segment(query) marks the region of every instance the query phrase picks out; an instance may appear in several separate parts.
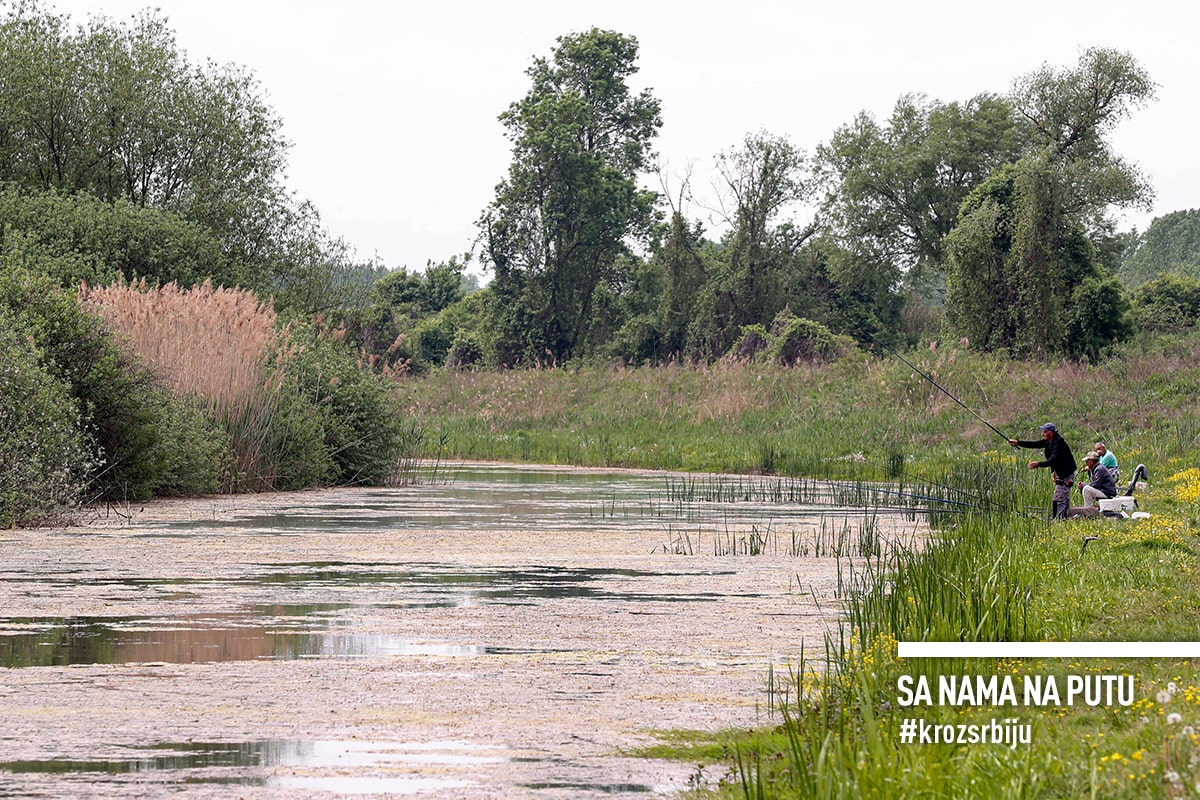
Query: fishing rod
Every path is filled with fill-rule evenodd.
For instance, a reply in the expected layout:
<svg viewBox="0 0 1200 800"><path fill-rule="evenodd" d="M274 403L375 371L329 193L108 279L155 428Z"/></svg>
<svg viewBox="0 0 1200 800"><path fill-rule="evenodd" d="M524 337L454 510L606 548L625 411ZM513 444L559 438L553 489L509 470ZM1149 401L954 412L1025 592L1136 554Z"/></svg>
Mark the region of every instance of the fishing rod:
<svg viewBox="0 0 1200 800"><path fill-rule="evenodd" d="M893 355L947 396L978 419L1008 443L1011 438L998 429L974 410L969 407L953 394L893 349L875 340L876 344Z"/></svg>

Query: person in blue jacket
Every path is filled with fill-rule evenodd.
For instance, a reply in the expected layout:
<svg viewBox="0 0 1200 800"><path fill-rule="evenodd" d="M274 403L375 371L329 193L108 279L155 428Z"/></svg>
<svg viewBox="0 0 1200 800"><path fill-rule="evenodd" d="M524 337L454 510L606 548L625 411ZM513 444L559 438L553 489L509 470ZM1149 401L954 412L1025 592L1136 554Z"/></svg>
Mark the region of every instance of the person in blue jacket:
<svg viewBox="0 0 1200 800"><path fill-rule="evenodd" d="M1007 440L1012 447L1035 448L1043 448L1045 457L1043 461L1029 461L1028 466L1031 470L1046 467L1050 470L1054 483L1054 489L1052 501L1052 516L1056 518L1065 518L1070 504L1070 489L1074 482L1077 465L1069 446L1064 438L1058 433L1055 423L1047 423L1040 426L1043 439L1027 441L1012 439Z"/></svg>

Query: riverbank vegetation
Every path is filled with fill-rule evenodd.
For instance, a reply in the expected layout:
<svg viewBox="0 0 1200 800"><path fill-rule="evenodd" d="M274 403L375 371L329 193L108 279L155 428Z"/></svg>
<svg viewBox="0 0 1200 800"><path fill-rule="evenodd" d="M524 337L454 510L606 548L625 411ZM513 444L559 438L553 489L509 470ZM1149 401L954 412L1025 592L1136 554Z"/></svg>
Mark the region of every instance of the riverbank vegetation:
<svg viewBox="0 0 1200 800"><path fill-rule="evenodd" d="M389 480L430 442L444 443L450 455L803 475L869 475L873 465L952 464L957 440L986 438L974 420L948 417L945 401L887 356L891 347L928 355L920 362L1000 421L1026 427L1045 417L1073 418L1089 435L1148 430L1150 415L1172 415L1191 385L1168 372L1179 355L1170 339L1200 319L1191 211L1168 215L1144 234L1116 230L1110 211L1148 204L1153 187L1109 145L1113 126L1154 99L1154 84L1132 54L1101 48L1085 50L1076 65L1015 77L1010 92L944 102L906 93L885 122L863 112L809 152L782 134L758 130L714 157L723 191L721 226L708 231L689 208L687 179L660 174L662 193L646 189L663 108L651 90L637 87L639 43L630 35L595 29L564 35L527 69L528 91L498 115L512 144L511 164L479 218L476 248L414 271L360 260L285 183L288 143L263 88L244 66L191 62L160 13L148 11L120 24L100 15L80 25L34 1L6 8L0 30L0 258L4 423L0 431L0 524L13 525L83 502L117 502L155 496ZM1113 386L1100 409L1086 399L1090 381ZM474 262L493 278L483 289L465 270ZM518 400L531 410L522 419L505 416Z"/></svg>
<svg viewBox="0 0 1200 800"><path fill-rule="evenodd" d="M716 157L723 220L710 231L690 209L688 178L661 173L662 194L645 189L663 106L650 90L636 88L638 40L610 30L566 34L528 69L529 91L499 115L513 147L511 164L479 218L477 249L412 270L359 260L284 183L288 142L255 77L239 65L191 64L159 14L75 25L36 2L16 3L0 19L0 437L0 526L26 525L68 508L159 496L393 481L424 456L918 483L954 498L959 510L920 553L878 550L865 575L846 578L847 627L764 691L774 725L684 749L730 777L715 793L751 797L1184 797L1200 793L1200 676L1191 660L899 662L895 643L905 640L1200 640L1196 574L1200 423L1200 252L1196 209L1165 214L1143 232L1117 230L1112 210L1148 206L1153 188L1109 143L1115 125L1154 99L1154 82L1131 54L1093 47L1074 65L1015 77L1011 91L946 102L906 93L883 122L864 111L807 152L785 134L758 130ZM1139 461L1150 466L1149 519L1049 523L1037 505L1050 489L996 433L1027 439L1053 420L1078 453L1104 439L1129 475ZM1130 706L900 709L896 685L900 674L1089 675L1132 673L1138 697ZM1012 718L1034 726L1030 745L902 745L897 740L904 716L954 724ZM484 288L465 271L473 263L492 275ZM898 351L953 396L892 355Z"/></svg>
<svg viewBox="0 0 1200 800"><path fill-rule="evenodd" d="M821 648L798 655L788 675L769 675L763 692L773 720L759 731L671 732L648 755L681 758L697 765L700 788L692 796L743 798L889 798L893 797L1102 798L1191 797L1200 789L1200 668L1189 658L1139 658L1139 642L1196 642L1200 592L1196 577L1200 472L1191 467L1164 474L1140 499L1150 519L1052 522L1022 514L967 515L938 532L921 553L895 551L843 584L848 622ZM898 641L1026 641L1129 642L1127 656L1105 658L898 659ZM921 679L929 682L931 698L914 704ZM949 702L941 695L942 679L957 680ZM980 733L947 743L944 734L973 730ZM1127 681L1123 698L1100 687ZM911 719L927 727L906 741ZM1058 692L1048 699L1042 692L1052 679ZM1001 696L1009 679L1015 693L1008 702ZM1072 681L1090 693L1067 694ZM993 682L990 697L979 682Z"/></svg>

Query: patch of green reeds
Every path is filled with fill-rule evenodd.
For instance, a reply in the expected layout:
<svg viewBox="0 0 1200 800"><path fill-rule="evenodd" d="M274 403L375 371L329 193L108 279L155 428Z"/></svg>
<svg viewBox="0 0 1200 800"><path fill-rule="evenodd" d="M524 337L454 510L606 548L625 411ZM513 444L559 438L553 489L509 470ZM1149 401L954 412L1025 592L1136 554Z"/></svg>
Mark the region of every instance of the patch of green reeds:
<svg viewBox="0 0 1200 800"><path fill-rule="evenodd" d="M409 421L399 427L397 439L396 462L388 481L389 485L414 485L424 483L436 483L442 481L442 459L441 454L445 445L445 438L444 434L436 438L437 442L430 442L430 433L418 421Z"/></svg>
<svg viewBox="0 0 1200 800"><path fill-rule="evenodd" d="M1194 579L1200 539L1195 517L1200 494L1200 469L1188 469L1164 478L1174 485L1147 492L1142 501L1156 510L1151 519L1048 522L1021 512L1022 499L1011 502L1012 511L962 514L952 527L935 532L920 552L896 550L846 568L841 582L846 611L845 624L828 636L822 658L802 651L785 679L770 675L768 702L780 724L727 744L733 777L712 793L725 798L969 798L1192 797L1200 775L1200 668L1194 660L1140 659L1132 644L1129 658L1113 660L897 659L897 641L1196 641L1200 586ZM939 676L1062 676L1077 674L1134 674L1137 698L1132 706L930 706L902 707L897 686L899 675L926 676L936 688ZM1010 718L1031 725L1032 743L1015 747L993 744L906 744L899 741L900 722L909 717L940 725L981 724Z"/></svg>
<svg viewBox="0 0 1200 800"><path fill-rule="evenodd" d="M822 516L818 525L809 527L793 527L784 533L769 523L735 529L728 526L723 530L706 532L700 527L694 532L684 529L676 530L672 524L667 526L668 541L662 548L663 553L678 555L696 555L706 551L717 557L766 555L796 557L864 559L880 557L885 549L915 547L912 541L888 542L880 532L877 515L865 514L860 518L839 517L832 519Z"/></svg>

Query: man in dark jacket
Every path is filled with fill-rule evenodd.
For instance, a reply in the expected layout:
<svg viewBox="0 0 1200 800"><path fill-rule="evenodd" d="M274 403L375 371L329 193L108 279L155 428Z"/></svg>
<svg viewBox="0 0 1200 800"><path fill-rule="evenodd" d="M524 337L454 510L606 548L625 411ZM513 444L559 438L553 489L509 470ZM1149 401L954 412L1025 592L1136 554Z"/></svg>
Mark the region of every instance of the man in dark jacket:
<svg viewBox="0 0 1200 800"><path fill-rule="evenodd" d="M1117 496L1117 486L1110 470L1100 463L1102 455L1095 451L1091 451L1084 458L1086 467L1089 473L1089 480L1087 484L1082 485L1083 508L1087 509L1095 506L1097 500L1111 498Z"/></svg>
<svg viewBox="0 0 1200 800"><path fill-rule="evenodd" d="M1014 447L1035 448L1044 448L1045 459L1041 461L1031 461L1027 464L1030 470L1049 466L1055 485L1052 503L1053 517L1064 518L1070 505L1070 488L1074 481L1077 464L1066 441L1057 431L1055 424L1047 423L1040 426L1043 439L1030 441L1009 439L1009 444Z"/></svg>

